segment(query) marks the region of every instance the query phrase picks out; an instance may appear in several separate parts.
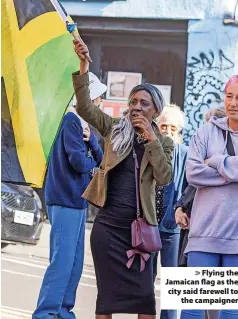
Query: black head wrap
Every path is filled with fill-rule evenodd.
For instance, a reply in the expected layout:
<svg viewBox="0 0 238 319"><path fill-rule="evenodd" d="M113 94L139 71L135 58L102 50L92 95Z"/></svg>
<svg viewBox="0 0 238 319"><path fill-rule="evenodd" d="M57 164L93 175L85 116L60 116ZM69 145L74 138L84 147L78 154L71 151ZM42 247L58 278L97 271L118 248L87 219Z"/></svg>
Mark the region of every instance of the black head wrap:
<svg viewBox="0 0 238 319"><path fill-rule="evenodd" d="M149 83L144 83L146 84L141 84L133 88L129 96L129 102L135 94L139 91L144 90L148 92L151 96L155 106L157 109L159 114L161 114L165 104L162 94L158 88L153 85Z"/></svg>

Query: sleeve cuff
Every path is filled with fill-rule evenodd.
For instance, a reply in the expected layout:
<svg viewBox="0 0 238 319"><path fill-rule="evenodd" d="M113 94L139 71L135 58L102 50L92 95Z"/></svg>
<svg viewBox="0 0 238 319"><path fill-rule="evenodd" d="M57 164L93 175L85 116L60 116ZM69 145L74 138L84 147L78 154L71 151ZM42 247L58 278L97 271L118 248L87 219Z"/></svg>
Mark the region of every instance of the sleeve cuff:
<svg viewBox="0 0 238 319"><path fill-rule="evenodd" d="M173 208L176 212L176 209L180 207L183 208L182 204L178 203L177 203L173 205Z"/></svg>
<svg viewBox="0 0 238 319"><path fill-rule="evenodd" d="M228 155L227 155L218 154L214 155L210 158L208 160L208 166L213 168L216 169L217 169L218 165L220 161L224 161L227 156L228 158Z"/></svg>
<svg viewBox="0 0 238 319"><path fill-rule="evenodd" d="M73 72L72 75L73 80L74 84L78 87L82 86L86 84L89 84L89 73L87 72L82 75L81 76L79 71L75 71L77 72Z"/></svg>
<svg viewBox="0 0 238 319"><path fill-rule="evenodd" d="M153 154L156 150L157 153L159 148L159 150L163 150L163 148L159 140L157 139L158 140L151 141L145 144L144 145L145 149L150 156L153 156Z"/></svg>
<svg viewBox="0 0 238 319"><path fill-rule="evenodd" d="M96 137L92 132L89 139L89 143L88 141L90 147L93 149L95 149L97 146L97 138Z"/></svg>

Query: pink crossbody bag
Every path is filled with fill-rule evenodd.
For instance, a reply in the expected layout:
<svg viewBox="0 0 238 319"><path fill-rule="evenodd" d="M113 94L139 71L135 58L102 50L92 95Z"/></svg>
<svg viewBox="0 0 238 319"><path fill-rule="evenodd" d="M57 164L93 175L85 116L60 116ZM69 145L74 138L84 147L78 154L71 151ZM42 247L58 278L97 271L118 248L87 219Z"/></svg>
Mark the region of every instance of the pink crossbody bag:
<svg viewBox="0 0 238 319"><path fill-rule="evenodd" d="M162 246L159 230L158 226L151 225L147 223L146 219L140 217L139 194L138 172L139 168L137 156L133 146L133 157L135 165L135 172L136 192L136 196L137 216L136 220L133 221L131 225L131 233L132 243L133 249L127 251L128 260L127 267L130 268L134 260L136 254L139 254L141 258L141 264L140 271L143 271L145 268L145 263L149 258L151 253L155 253L161 250Z"/></svg>

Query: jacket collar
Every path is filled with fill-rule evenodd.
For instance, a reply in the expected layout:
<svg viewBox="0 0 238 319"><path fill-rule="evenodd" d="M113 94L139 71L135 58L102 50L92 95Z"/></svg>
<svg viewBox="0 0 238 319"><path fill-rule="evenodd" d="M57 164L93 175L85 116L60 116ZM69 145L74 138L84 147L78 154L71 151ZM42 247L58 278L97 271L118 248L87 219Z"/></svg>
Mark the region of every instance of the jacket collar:
<svg viewBox="0 0 238 319"><path fill-rule="evenodd" d="M126 158L130 153L132 149L132 146L128 148L128 150L121 156L117 156L116 151L115 153L112 149L112 144L111 147L112 155L111 162L114 163L112 167L109 168L110 170L116 166ZM146 168L149 163L149 160L145 153L144 154L142 158L140 170L140 175L141 177ZM156 123L153 120L152 125L152 127L157 137L159 137L160 133L159 129Z"/></svg>
<svg viewBox="0 0 238 319"><path fill-rule="evenodd" d="M146 168L149 163L149 160L145 153L144 153L141 164L140 172L140 176L142 176ZM152 122L152 127L157 137L159 137L161 135L159 129L157 125L153 120Z"/></svg>
<svg viewBox="0 0 238 319"><path fill-rule="evenodd" d="M110 143L111 152L110 157L110 162L114 164L107 169L110 170L111 170L127 157L130 153L132 149L132 145L122 156L117 156L116 151L115 153L112 149L112 145ZM144 153L141 164L140 173L140 177L143 174L149 162L149 160L145 153ZM152 127L157 137L161 136L160 135L159 129L156 123L153 120L152 125Z"/></svg>

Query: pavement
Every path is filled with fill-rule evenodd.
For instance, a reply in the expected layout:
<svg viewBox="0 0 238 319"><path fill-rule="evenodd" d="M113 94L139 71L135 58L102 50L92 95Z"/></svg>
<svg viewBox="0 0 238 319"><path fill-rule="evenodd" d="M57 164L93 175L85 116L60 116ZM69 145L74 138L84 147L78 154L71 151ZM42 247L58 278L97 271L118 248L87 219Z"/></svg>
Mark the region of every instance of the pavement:
<svg viewBox="0 0 238 319"><path fill-rule="evenodd" d="M49 256L49 247L50 229L50 225L47 220L44 225L39 243L36 245L20 245L22 244L15 245L9 245L1 251L4 252L2 253L27 255L32 257L36 257L48 260ZM92 257L90 246L90 236L93 223L87 223L85 235L85 253L84 264L86 265L93 266L93 262Z"/></svg>
<svg viewBox="0 0 238 319"><path fill-rule="evenodd" d="M47 222L43 228L42 234L39 243L35 246L18 244L16 245L9 245L2 250L1 259L1 288L2 293L1 298L1 319L30 319L32 313L35 308L36 303L43 276L48 264L49 250L49 242L50 226ZM78 288L76 302L74 309L77 319L81 318L88 319L94 318L94 311L97 292L96 285L96 281L92 257L90 247L90 236L92 224L87 223L85 241L85 254L83 274ZM158 266L158 276L156 280L155 290L156 294L157 308L159 314L160 301L160 282L159 278L160 272ZM136 315L119 314L112 317L116 319L136 319Z"/></svg>

